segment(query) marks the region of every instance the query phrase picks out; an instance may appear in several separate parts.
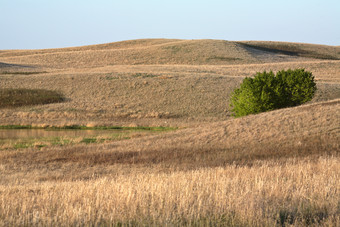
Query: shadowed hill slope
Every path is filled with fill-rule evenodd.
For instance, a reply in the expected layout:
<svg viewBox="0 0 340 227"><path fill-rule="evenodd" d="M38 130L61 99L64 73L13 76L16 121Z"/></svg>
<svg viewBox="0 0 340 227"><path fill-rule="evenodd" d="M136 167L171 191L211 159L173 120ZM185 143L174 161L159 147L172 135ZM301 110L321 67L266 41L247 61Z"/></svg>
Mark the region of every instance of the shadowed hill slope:
<svg viewBox="0 0 340 227"><path fill-rule="evenodd" d="M321 45L309 44L294 43L280 42L274 42L270 41L266 42L256 41L250 41L246 42L238 42L248 50L253 53L254 56L258 55L275 54L283 56L283 55L300 57L304 57L314 59L336 60L340 60L340 50L338 47Z"/></svg>
<svg viewBox="0 0 340 227"><path fill-rule="evenodd" d="M340 47L306 44L300 44L280 42L238 42L218 40L184 40L162 39L143 39L88 46L68 48L37 50L9 50L0 52L0 61L8 63L27 64L55 68L64 68L97 67L111 65L138 65L142 64L146 65L159 64L219 65L279 62L319 59L325 59L336 60L340 59Z"/></svg>

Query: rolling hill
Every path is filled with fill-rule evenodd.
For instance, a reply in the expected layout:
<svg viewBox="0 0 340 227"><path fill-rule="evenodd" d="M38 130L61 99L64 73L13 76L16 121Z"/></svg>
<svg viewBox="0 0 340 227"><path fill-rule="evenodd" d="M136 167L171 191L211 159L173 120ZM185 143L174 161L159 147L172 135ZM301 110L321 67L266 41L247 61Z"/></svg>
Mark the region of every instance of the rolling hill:
<svg viewBox="0 0 340 227"><path fill-rule="evenodd" d="M111 65L156 65L160 64L173 65L219 65L242 64L315 60L325 59L332 60L340 60L340 48L338 47L307 44L286 43L274 42L238 42L218 40L178 40L156 39L136 40L104 44L71 48L39 50L13 50L0 52L0 62L8 63L12 63L62 69L69 68L84 68L99 67Z"/></svg>
<svg viewBox="0 0 340 227"><path fill-rule="evenodd" d="M23 90L38 94L37 90L52 91L63 98L62 102L34 105L11 106L11 101L0 107L0 125L27 125L40 127L86 125L91 127L102 126L143 126L161 126L177 128L166 132L154 132L146 134L137 130L132 134L120 131L108 140L99 136L94 138L86 136L30 139L29 147L21 140L0 139L0 225L9 226L31 225L52 226L86 225L101 226L111 225L190 226L284 226L288 225L307 226L336 226L340 219L339 211L340 97L340 47L294 43L249 41L146 39L70 48L35 50L0 50L0 88L6 92ZM230 94L242 81L260 71L276 71L289 68L304 68L314 74L318 90L312 101L301 106L281 109L234 119L231 115L229 104Z"/></svg>

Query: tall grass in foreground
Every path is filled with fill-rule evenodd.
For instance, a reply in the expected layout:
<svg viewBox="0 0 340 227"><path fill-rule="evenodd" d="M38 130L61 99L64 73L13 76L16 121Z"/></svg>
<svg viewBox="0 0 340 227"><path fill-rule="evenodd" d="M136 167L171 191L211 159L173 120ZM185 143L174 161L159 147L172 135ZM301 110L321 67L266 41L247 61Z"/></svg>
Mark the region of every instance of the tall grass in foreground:
<svg viewBox="0 0 340 227"><path fill-rule="evenodd" d="M301 225L326 225L331 226L340 223L340 162L337 157L320 158L316 161L292 159L285 164L278 164L272 161L259 162L251 167L241 167L233 165L222 167L201 169L193 171L182 171L167 173L147 173L133 172L129 174L109 176L81 181L46 182L26 184L14 183L0 186L0 225L10 226L29 225L68 226L73 225L77 226L86 225L91 226L120 224L141 225L205 225L216 226L220 225L245 226L283 226L292 224Z"/></svg>

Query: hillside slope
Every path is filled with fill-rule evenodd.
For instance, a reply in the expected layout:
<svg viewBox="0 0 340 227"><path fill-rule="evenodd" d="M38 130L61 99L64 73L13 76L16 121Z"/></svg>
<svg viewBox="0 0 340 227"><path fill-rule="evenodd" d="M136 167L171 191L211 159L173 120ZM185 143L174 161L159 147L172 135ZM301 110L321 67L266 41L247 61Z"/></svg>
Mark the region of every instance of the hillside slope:
<svg viewBox="0 0 340 227"><path fill-rule="evenodd" d="M0 183L1 215L0 224L6 226L19 225L26 223L37 225L74 225L74 223L96 223L92 225L120 225L124 223L136 225L175 226L233 226L240 223L236 226L282 226L286 223L293 226L335 226L339 223L339 176L340 132L339 123L340 99L332 101L280 110L242 118L202 125L200 127L181 129L170 133L104 144L80 145L37 148L21 150L4 150L0 152L0 162L1 172ZM39 219L33 216L39 212Z"/></svg>
<svg viewBox="0 0 340 227"><path fill-rule="evenodd" d="M303 68L312 72L316 79L318 90L313 102L325 101L340 98L340 60L333 60L339 57L339 47L305 44L274 42L237 42L217 40L188 40L147 39L143 40L135 40L88 46L69 48L38 50L0 50L0 87L7 89L17 88L30 89L45 89L60 92L65 98L65 102L37 106L0 109L0 124L45 124L54 125L77 124L117 125L182 126L204 122L212 122L230 119L229 97L231 93L241 82L244 77L252 76L257 72L267 70L276 71L291 68Z"/></svg>
<svg viewBox="0 0 340 227"><path fill-rule="evenodd" d="M180 165L189 163L194 166L222 166L227 163L251 163L256 160L266 160L271 159L280 160L281 158L328 155L339 155L340 149L340 99L331 101L279 110L226 121L201 125L200 127L190 128L166 135L161 135L156 138L143 138L128 142L125 140L103 150L102 157L96 157L98 162L141 163L176 163ZM114 154L118 152L123 152L118 159L105 160L105 155ZM89 153L81 155L84 159L91 158Z"/></svg>
<svg viewBox="0 0 340 227"><path fill-rule="evenodd" d="M288 56L303 57L313 59L338 60L340 60L340 51L339 47L322 45L310 44L296 43L280 42L266 41L268 42L258 41L247 41L243 42L238 42L248 50L253 53L253 55L257 56L261 58L262 55L266 55L271 54L278 56Z"/></svg>
<svg viewBox="0 0 340 227"><path fill-rule="evenodd" d="M69 226L74 225L111 226L236 226L336 226L339 222L340 180L340 66L339 47L269 42L235 42L208 40L135 40L99 45L61 49L0 51L0 90L12 91L44 89L57 92L64 97L63 102L37 105L6 106L0 101L0 124L14 129L19 125L42 126L64 126L85 125L92 127L105 125L112 126L133 126L129 132L123 130L106 132L112 134L108 137L90 134L68 137L61 130L59 136L13 140L0 138L0 208L0 226ZM276 71L289 68L304 68L314 74L318 90L312 101L301 106L277 110L235 119L230 116L229 100L231 92L247 77L261 71ZM166 126L178 129L169 131L132 131L135 126ZM14 100L13 96L1 96L8 100ZM28 131L19 130L22 135ZM8 130L1 133L8 136Z"/></svg>
<svg viewBox="0 0 340 227"><path fill-rule="evenodd" d="M98 67L112 65L140 65L165 64L169 65L173 64L188 65L219 65L279 62L296 61L322 59L336 60L340 59L340 48L338 47L320 45L270 42L238 42L218 40L179 40L157 39L144 39L119 42L97 45L69 48L38 50L8 50L0 51L0 62L55 68L81 68Z"/></svg>
<svg viewBox="0 0 340 227"><path fill-rule="evenodd" d="M269 160L284 161L288 158L307 157L317 157L331 155L339 156L340 146L339 142L340 138L340 99L331 101L278 110L226 121L204 124L198 127L191 127L184 129L180 129L174 132L153 136L138 138L106 144L89 146L81 145L69 147L53 148L42 151L28 151L15 156L11 153L4 154L0 159L10 163L13 158L18 163L29 165L47 163L72 163L98 165L129 164L148 166L160 164L182 169L223 166L227 164L244 164L249 165L260 160Z"/></svg>

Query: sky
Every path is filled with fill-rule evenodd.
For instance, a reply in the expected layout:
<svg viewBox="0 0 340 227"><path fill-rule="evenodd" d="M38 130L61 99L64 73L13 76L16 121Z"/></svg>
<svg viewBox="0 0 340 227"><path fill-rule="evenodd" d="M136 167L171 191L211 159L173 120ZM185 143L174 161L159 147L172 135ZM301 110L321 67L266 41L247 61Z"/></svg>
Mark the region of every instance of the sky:
<svg viewBox="0 0 340 227"><path fill-rule="evenodd" d="M281 41L334 45L340 45L340 0L334 0L183 0L0 0L0 49L35 49L68 47L106 43L118 41L146 38L206 39L214 39L238 41L245 40Z"/></svg>

